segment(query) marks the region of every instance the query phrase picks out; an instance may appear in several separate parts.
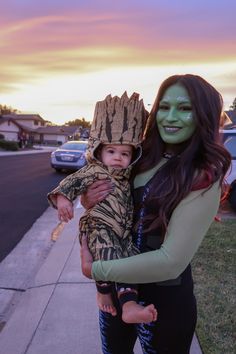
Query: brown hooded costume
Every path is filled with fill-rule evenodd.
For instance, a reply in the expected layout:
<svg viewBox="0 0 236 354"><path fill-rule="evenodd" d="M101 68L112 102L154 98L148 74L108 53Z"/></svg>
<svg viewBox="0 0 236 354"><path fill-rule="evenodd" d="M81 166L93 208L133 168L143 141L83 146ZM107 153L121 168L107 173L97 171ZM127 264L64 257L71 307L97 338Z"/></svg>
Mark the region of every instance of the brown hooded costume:
<svg viewBox="0 0 236 354"><path fill-rule="evenodd" d="M110 94L105 100L97 103L95 109L94 117L90 133L89 146L87 153L87 157L88 165L63 180L58 187L48 194L48 199L51 205L56 207L55 200L55 194L62 194L72 202L88 188L96 179L109 179L114 185L114 190L103 200L90 209L86 210L80 220L79 224L80 238L85 234L88 241L88 246L93 256L94 260L108 260L128 257L139 253L137 247L133 244L131 236L133 208L129 179L132 166L141 156L141 144L147 116L143 101L139 99L139 95L134 93L129 99L126 92L120 98L116 96L112 98ZM119 170L106 166L96 158L96 153L101 144L128 144L134 146L134 156L130 165L127 169Z"/></svg>

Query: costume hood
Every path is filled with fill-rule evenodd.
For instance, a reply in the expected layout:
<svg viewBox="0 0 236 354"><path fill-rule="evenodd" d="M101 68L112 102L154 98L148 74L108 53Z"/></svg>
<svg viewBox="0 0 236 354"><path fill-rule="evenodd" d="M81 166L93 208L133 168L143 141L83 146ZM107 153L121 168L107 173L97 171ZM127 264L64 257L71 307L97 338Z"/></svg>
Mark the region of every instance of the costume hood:
<svg viewBox="0 0 236 354"><path fill-rule="evenodd" d="M144 105L143 100L139 100L139 94L133 93L129 99L127 92L125 92L121 97L108 95L105 100L97 102L95 107L94 116L90 132L89 143L86 156L89 163L93 160L97 160L96 155L96 151L101 144L126 144L134 146L135 150L134 157L132 160L132 165L140 158L142 150L141 147L142 140L148 114Z"/></svg>

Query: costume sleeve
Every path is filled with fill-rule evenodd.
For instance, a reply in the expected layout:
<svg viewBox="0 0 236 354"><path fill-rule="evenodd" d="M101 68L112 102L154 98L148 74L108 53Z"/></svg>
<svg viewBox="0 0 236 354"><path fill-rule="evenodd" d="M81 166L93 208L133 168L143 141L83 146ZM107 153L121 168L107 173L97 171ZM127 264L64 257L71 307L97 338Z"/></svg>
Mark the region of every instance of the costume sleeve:
<svg viewBox="0 0 236 354"><path fill-rule="evenodd" d="M60 194L64 196L72 202L87 189L88 186L93 183L96 178L96 174L94 172L92 168L88 168L86 167L68 176L60 182L60 184L54 190L49 193L48 193L47 197L50 205L54 207L55 208L57 207L56 202L56 194Z"/></svg>
<svg viewBox="0 0 236 354"><path fill-rule="evenodd" d="M108 261L97 261L93 263L92 270L92 277L96 280L111 281L127 283L148 283L168 280L177 278L185 269L192 259L202 241L218 210L221 192L218 181L209 189L204 189L191 192L185 199L181 201L172 214L165 237L164 241L160 249L123 259Z"/></svg>

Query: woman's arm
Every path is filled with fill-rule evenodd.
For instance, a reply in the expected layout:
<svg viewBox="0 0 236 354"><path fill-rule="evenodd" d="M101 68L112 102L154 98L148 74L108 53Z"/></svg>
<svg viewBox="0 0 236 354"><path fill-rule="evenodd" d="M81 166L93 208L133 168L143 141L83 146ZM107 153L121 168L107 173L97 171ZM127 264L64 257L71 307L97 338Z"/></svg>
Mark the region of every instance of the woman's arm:
<svg viewBox="0 0 236 354"><path fill-rule="evenodd" d="M180 203L173 213L169 223L165 239L160 249L135 256L118 260L106 261L97 261L92 264L92 277L96 280L111 281L129 283L146 283L162 281L177 278L184 270L191 261L213 220L218 210L221 192L218 181L208 190L200 190L192 192Z"/></svg>
<svg viewBox="0 0 236 354"><path fill-rule="evenodd" d="M112 183L109 179L105 180L104 179L102 180L97 180L89 186L85 192L81 194L81 203L82 205L85 209L89 209L93 207L98 203L103 200L107 197L109 193L113 191L114 187Z"/></svg>

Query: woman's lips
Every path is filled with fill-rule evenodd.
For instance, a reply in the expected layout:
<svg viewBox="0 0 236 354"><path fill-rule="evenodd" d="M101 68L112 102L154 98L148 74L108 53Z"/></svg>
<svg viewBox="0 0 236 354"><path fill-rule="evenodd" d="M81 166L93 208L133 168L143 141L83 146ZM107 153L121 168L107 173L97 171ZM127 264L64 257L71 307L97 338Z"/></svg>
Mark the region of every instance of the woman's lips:
<svg viewBox="0 0 236 354"><path fill-rule="evenodd" d="M179 127L175 127L167 126L163 126L163 129L167 132L173 133L177 132L183 128Z"/></svg>

